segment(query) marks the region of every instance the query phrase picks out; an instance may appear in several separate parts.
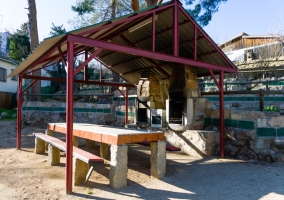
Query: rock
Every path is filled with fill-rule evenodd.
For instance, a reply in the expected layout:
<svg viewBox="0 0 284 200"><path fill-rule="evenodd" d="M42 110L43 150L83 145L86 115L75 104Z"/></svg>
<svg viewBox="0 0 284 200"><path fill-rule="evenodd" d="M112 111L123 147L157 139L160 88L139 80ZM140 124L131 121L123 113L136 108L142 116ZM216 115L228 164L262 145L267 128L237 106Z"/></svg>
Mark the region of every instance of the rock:
<svg viewBox="0 0 284 200"><path fill-rule="evenodd" d="M248 146L243 146L244 147L241 147L239 152L238 153L238 157L239 155L248 156L248 152L249 148Z"/></svg>
<svg viewBox="0 0 284 200"><path fill-rule="evenodd" d="M17 118L17 114L13 114L12 116L13 118Z"/></svg>
<svg viewBox="0 0 284 200"><path fill-rule="evenodd" d="M255 140L257 136L256 131L250 131L248 132L249 136L250 139Z"/></svg>
<svg viewBox="0 0 284 200"><path fill-rule="evenodd" d="M33 127L37 127L40 126L40 121L36 120L33 120L30 125Z"/></svg>
<svg viewBox="0 0 284 200"><path fill-rule="evenodd" d="M272 127L279 127L277 126L282 127L284 127L284 116L279 116L275 117L272 117L268 122L268 124Z"/></svg>
<svg viewBox="0 0 284 200"><path fill-rule="evenodd" d="M212 131L219 131L218 126L217 128L216 126L212 128Z"/></svg>
<svg viewBox="0 0 284 200"><path fill-rule="evenodd" d="M266 149L270 149L271 143L271 139L258 139L254 140L250 140L250 149L256 151L254 152L259 153L260 151L261 150Z"/></svg>
<svg viewBox="0 0 284 200"><path fill-rule="evenodd" d="M239 131L237 132L236 133L236 138L239 140L249 140L249 135L244 131Z"/></svg>
<svg viewBox="0 0 284 200"><path fill-rule="evenodd" d="M278 138L274 140L273 143L276 147L280 149L284 149L284 138Z"/></svg>
<svg viewBox="0 0 284 200"><path fill-rule="evenodd" d="M238 146L243 146L247 144L248 144L248 142L244 140L240 140L232 139L231 141L233 145Z"/></svg>
<svg viewBox="0 0 284 200"><path fill-rule="evenodd" d="M211 126L206 126L204 129L204 130L211 131L212 130Z"/></svg>
<svg viewBox="0 0 284 200"><path fill-rule="evenodd" d="M278 109L284 109L284 104L283 103L279 105L278 104Z"/></svg>
<svg viewBox="0 0 284 200"><path fill-rule="evenodd" d="M78 101L82 102L86 102L87 100L84 98L82 98Z"/></svg>
<svg viewBox="0 0 284 200"><path fill-rule="evenodd" d="M236 158L240 159L241 160L248 160L249 158L249 157L244 155L238 154Z"/></svg>
<svg viewBox="0 0 284 200"><path fill-rule="evenodd" d="M32 124L32 121L27 121L23 124L30 125Z"/></svg>
<svg viewBox="0 0 284 200"><path fill-rule="evenodd" d="M248 155L249 159L256 160L257 158L257 156L256 152L252 151L253 150L248 150Z"/></svg>
<svg viewBox="0 0 284 200"><path fill-rule="evenodd" d="M239 149L240 148L229 143L228 143L226 144L225 145L225 154L227 155L234 156L235 157L238 153Z"/></svg>
<svg viewBox="0 0 284 200"><path fill-rule="evenodd" d="M270 155L273 161L276 162L284 162L284 154L280 153L281 152L276 152L272 150L270 150Z"/></svg>
<svg viewBox="0 0 284 200"><path fill-rule="evenodd" d="M38 122L42 120L42 117L40 116L36 116L34 120L38 121Z"/></svg>
<svg viewBox="0 0 284 200"><path fill-rule="evenodd" d="M231 128L227 130L226 133L228 137L228 138L233 139L235 138L236 130Z"/></svg>
<svg viewBox="0 0 284 200"><path fill-rule="evenodd" d="M8 117L8 113L6 112L2 112L1 115L2 118L4 118Z"/></svg>
<svg viewBox="0 0 284 200"><path fill-rule="evenodd" d="M260 151L258 155L259 162L260 161L271 162L272 160L270 154L270 150L268 149L264 149L260 150Z"/></svg>
<svg viewBox="0 0 284 200"><path fill-rule="evenodd" d="M205 132L203 133L206 138L206 143L208 144L215 143L215 136L213 132ZM202 134L202 133L203 132L199 133Z"/></svg>

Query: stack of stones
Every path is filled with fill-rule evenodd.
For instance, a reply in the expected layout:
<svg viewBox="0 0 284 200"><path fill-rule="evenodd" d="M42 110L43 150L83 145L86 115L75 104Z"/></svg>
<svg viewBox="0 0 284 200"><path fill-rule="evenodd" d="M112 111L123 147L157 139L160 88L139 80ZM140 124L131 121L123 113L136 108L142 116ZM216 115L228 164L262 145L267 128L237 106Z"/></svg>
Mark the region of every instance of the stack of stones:
<svg viewBox="0 0 284 200"><path fill-rule="evenodd" d="M165 101L168 97L167 88L167 80L163 80L159 78L155 75L150 72L143 72L137 87L137 96L139 100L143 102L148 102L149 100L150 108L153 109L165 109Z"/></svg>

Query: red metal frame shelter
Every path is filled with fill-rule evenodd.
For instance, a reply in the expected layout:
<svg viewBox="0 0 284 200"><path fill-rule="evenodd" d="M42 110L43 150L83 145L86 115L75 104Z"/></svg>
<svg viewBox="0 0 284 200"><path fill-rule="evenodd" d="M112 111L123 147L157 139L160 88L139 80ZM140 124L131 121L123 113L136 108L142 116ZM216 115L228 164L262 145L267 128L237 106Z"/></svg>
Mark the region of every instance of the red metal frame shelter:
<svg viewBox="0 0 284 200"><path fill-rule="evenodd" d="M38 80L66 81L67 85L66 99L67 99L66 116L67 130L66 139L67 143L66 162L66 193L72 193L72 150L73 144L72 140L73 130L73 97L74 93L73 88L74 82L126 87L126 107L128 104L128 88L133 87L138 83L141 73L141 71L148 70L163 79L170 78L171 70L177 65L188 65L196 67L197 76L211 75L215 81L220 91L220 146L221 158L224 158L224 106L223 83L224 73L237 73L237 68L226 56L203 30L189 15L178 0L172 1L115 19L109 21L72 31L68 33L44 40L28 59L19 65L9 76L19 75L18 84L18 108L17 131L17 149L21 148L21 106L23 92ZM107 67L118 74L130 83L111 83L87 80L88 63L94 58L102 63ZM58 61L62 62L65 66L67 74L66 80L58 78L37 77L29 75L33 71L43 69L49 65ZM74 57L83 53L85 56L85 61L78 68L74 69ZM25 90L22 90L22 81L24 78L35 79ZM84 80L74 80L74 76L83 69L85 73ZM219 84L217 81L215 74L219 75ZM125 122L127 123L127 113Z"/></svg>

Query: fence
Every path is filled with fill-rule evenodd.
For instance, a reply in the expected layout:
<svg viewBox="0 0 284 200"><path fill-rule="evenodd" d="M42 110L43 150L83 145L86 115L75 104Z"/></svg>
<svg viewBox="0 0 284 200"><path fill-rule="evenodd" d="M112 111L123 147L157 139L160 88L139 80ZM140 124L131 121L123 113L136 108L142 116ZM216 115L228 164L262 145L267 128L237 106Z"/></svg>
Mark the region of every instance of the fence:
<svg viewBox="0 0 284 200"><path fill-rule="evenodd" d="M0 108L8 109L12 109L12 108L16 107L16 93L4 92L0 92Z"/></svg>

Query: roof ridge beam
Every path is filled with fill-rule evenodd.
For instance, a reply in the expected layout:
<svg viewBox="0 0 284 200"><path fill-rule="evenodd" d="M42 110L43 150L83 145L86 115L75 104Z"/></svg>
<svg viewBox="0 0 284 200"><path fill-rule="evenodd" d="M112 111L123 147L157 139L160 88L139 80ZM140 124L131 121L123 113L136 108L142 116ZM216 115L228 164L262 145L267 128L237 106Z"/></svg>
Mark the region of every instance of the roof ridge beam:
<svg viewBox="0 0 284 200"><path fill-rule="evenodd" d="M70 34L68 36L68 41L76 43L80 43L89 46L96 46L107 50L111 50L122 53L135 55L143 57L155 59L160 60L164 60L170 62L189 65L197 67L199 67L217 70L222 70L226 72L237 72L237 69L234 67L231 68L208 63L197 61L190 59L178 57L171 55L165 54L149 51L142 49L134 48L112 43L86 38Z"/></svg>

